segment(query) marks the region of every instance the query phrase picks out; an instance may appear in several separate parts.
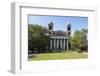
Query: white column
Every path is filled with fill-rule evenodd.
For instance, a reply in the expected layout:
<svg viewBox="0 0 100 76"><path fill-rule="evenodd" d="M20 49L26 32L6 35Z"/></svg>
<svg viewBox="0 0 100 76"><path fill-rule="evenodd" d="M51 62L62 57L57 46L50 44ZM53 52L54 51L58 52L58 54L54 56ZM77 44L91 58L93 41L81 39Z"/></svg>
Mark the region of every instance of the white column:
<svg viewBox="0 0 100 76"><path fill-rule="evenodd" d="M55 39L55 49L57 49L57 39Z"/></svg>
<svg viewBox="0 0 100 76"><path fill-rule="evenodd" d="M57 39L57 50L59 46L59 39Z"/></svg>
<svg viewBox="0 0 100 76"><path fill-rule="evenodd" d="M55 37L54 39L54 50L55 48Z"/></svg>
<svg viewBox="0 0 100 76"><path fill-rule="evenodd" d="M60 39L60 49L62 49L62 39Z"/></svg>
<svg viewBox="0 0 100 76"><path fill-rule="evenodd" d="M68 38L67 41L67 50L69 50Z"/></svg>
<svg viewBox="0 0 100 76"><path fill-rule="evenodd" d="M63 44L63 48L65 51L65 38Z"/></svg>
<svg viewBox="0 0 100 76"><path fill-rule="evenodd" d="M50 48L52 51L52 38L50 41Z"/></svg>

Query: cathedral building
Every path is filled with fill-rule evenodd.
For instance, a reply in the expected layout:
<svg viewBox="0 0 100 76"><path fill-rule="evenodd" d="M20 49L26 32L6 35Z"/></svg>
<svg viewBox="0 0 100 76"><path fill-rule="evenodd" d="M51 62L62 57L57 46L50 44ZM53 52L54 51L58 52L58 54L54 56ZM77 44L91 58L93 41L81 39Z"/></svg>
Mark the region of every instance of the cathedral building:
<svg viewBox="0 0 100 76"><path fill-rule="evenodd" d="M66 31L58 30L59 31L54 31L53 29L54 25L52 21L48 24L48 28L50 37L50 45L49 46L50 50L58 50L62 51L65 50L69 50L69 38L71 35L71 23L68 22L66 25Z"/></svg>

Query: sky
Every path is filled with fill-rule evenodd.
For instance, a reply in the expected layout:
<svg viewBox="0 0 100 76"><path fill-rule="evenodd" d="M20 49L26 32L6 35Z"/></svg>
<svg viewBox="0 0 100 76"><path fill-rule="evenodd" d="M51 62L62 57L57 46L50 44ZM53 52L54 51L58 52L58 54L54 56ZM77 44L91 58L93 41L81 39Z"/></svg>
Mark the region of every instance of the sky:
<svg viewBox="0 0 100 76"><path fill-rule="evenodd" d="M76 30L81 30L82 28L87 29L88 29L88 17L84 17L74 16L47 16L33 15L29 15L28 18L28 24L38 24L42 26L44 26L48 28L48 23L50 23L52 21L54 25L53 28L53 30L57 31L55 30L61 30L66 31L67 29L67 25L66 27L67 22L70 22L71 24L72 35L75 31Z"/></svg>

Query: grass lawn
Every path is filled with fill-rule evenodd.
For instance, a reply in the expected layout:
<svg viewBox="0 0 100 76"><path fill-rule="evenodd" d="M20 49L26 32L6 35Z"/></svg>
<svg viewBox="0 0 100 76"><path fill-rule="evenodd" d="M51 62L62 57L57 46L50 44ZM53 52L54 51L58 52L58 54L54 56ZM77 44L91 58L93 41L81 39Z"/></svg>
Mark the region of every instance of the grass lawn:
<svg viewBox="0 0 100 76"><path fill-rule="evenodd" d="M30 56L29 61L36 60L52 60L65 59L75 59L88 58L88 54L81 53L73 52L60 52L58 53L51 53L37 54L31 54L31 58Z"/></svg>

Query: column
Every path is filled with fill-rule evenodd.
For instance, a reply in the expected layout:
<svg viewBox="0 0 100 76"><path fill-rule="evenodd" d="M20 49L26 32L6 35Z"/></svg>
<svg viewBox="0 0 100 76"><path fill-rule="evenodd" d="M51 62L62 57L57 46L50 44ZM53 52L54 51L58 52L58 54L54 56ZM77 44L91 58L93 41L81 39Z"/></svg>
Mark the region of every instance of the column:
<svg viewBox="0 0 100 76"><path fill-rule="evenodd" d="M50 48L52 51L52 38L50 41Z"/></svg>
<svg viewBox="0 0 100 76"><path fill-rule="evenodd" d="M67 40L67 50L69 50L69 46L68 39Z"/></svg>
<svg viewBox="0 0 100 76"><path fill-rule="evenodd" d="M65 51L65 38L63 44L63 48Z"/></svg>
<svg viewBox="0 0 100 76"><path fill-rule="evenodd" d="M60 39L60 49L62 49L62 39Z"/></svg>
<svg viewBox="0 0 100 76"><path fill-rule="evenodd" d="M57 49L57 37L55 40L55 49Z"/></svg>
<svg viewBox="0 0 100 76"><path fill-rule="evenodd" d="M59 46L59 39L57 39L57 50Z"/></svg>
<svg viewBox="0 0 100 76"><path fill-rule="evenodd" d="M55 48L55 37L54 39L54 50Z"/></svg>

